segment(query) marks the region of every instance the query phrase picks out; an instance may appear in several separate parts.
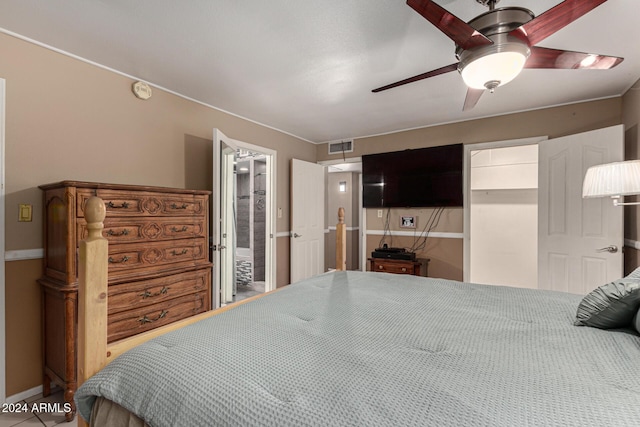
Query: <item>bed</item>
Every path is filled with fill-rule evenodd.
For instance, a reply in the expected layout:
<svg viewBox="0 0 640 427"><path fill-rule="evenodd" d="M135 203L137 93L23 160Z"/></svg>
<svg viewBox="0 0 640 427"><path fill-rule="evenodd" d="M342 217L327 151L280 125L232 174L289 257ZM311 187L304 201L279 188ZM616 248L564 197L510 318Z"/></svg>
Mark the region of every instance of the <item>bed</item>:
<svg viewBox="0 0 640 427"><path fill-rule="evenodd" d="M88 285L79 296L81 340L79 374L88 378L75 394L79 414L93 425L208 426L400 426L536 426L640 426L640 336L631 324L611 329L575 326L577 309L585 299L581 296L548 291L482 285L415 276L349 271L330 272L299 282L226 310L216 310L205 318L134 345L117 344L108 348L101 337L98 313L106 309L106 281L92 273L94 263L100 263L103 242L96 238L81 253L81 286ZM628 278L629 287L640 296L640 279ZM640 299L630 299L628 311L638 310Z"/></svg>

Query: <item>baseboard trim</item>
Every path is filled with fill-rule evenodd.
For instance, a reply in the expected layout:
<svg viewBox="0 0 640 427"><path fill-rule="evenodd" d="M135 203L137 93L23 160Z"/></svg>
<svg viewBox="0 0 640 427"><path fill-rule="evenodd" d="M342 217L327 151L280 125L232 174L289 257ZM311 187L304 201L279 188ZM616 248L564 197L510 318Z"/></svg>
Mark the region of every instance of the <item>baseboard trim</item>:
<svg viewBox="0 0 640 427"><path fill-rule="evenodd" d="M43 393L43 387L41 385L31 389L15 394L6 398L6 403L16 403L29 398L35 395Z"/></svg>

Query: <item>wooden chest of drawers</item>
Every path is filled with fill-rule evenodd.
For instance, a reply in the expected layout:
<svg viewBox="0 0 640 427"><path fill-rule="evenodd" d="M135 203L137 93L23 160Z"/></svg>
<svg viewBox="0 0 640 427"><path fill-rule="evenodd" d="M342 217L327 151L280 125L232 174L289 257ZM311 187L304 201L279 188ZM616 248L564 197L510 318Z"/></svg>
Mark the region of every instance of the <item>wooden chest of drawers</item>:
<svg viewBox="0 0 640 427"><path fill-rule="evenodd" d="M107 208L103 234L109 241L108 283L108 340L112 342L211 309L211 265L209 251L209 192L166 188L66 181L39 187L44 191L44 242L45 252L44 275L39 281L43 291L43 362L44 366L43 395L49 395L51 380L65 389L65 401L72 403L77 384L76 365L78 243L87 236L84 208L87 198L96 195L102 198Z"/></svg>

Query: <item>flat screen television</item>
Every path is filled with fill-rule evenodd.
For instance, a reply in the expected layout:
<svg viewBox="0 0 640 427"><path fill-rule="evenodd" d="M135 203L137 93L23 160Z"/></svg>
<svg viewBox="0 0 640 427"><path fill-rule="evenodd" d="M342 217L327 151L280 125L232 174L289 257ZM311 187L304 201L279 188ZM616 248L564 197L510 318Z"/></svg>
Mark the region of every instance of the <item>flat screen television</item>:
<svg viewBox="0 0 640 427"><path fill-rule="evenodd" d="M463 206L463 144L450 145L367 155L362 156L363 190L363 207L368 208L401 207L448 207Z"/></svg>

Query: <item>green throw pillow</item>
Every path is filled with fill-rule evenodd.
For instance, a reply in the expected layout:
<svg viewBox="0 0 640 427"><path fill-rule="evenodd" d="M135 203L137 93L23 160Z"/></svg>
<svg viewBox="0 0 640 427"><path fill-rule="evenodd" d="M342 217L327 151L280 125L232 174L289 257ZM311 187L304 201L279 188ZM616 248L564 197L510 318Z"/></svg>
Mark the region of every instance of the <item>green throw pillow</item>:
<svg viewBox="0 0 640 427"><path fill-rule="evenodd" d="M640 279L625 278L608 283L597 288L583 298L578 307L574 325L581 326L589 326L604 329L629 327L640 306Z"/></svg>

